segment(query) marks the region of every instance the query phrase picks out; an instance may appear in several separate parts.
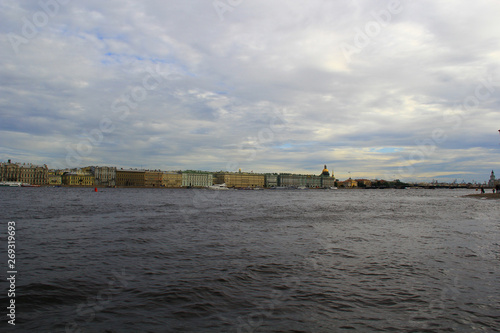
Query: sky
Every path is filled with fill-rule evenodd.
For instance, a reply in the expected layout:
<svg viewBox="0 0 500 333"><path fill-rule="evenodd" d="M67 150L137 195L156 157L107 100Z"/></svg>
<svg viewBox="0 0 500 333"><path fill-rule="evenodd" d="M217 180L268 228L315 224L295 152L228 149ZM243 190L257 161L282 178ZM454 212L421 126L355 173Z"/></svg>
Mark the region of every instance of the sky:
<svg viewBox="0 0 500 333"><path fill-rule="evenodd" d="M320 174L324 164L339 178L399 179L406 181L486 181L493 169L500 175L500 3L492 0L456 1L284 0L96 1L47 0L35 1L1 0L0 8L0 161L30 162L56 168L70 168L95 165L168 170L246 171Z"/></svg>

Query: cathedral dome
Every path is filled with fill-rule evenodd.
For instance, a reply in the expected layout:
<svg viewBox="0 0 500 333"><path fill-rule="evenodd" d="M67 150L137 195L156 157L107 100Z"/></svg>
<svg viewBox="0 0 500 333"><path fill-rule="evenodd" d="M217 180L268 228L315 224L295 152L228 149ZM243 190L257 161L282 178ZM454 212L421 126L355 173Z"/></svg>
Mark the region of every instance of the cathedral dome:
<svg viewBox="0 0 500 333"><path fill-rule="evenodd" d="M321 175L324 176L330 176L329 170L328 170L326 165L325 165Z"/></svg>

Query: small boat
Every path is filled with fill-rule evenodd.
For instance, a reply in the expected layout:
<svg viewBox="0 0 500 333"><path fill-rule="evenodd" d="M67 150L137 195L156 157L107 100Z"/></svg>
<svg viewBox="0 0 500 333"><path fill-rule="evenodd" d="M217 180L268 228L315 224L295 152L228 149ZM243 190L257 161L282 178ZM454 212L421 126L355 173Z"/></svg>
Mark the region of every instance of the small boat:
<svg viewBox="0 0 500 333"><path fill-rule="evenodd" d="M34 185L26 183L22 183L21 186L22 187L40 187L40 185Z"/></svg>
<svg viewBox="0 0 500 333"><path fill-rule="evenodd" d="M5 182L0 182L0 186L5 187L20 187L22 184L19 182L11 182L3 181Z"/></svg>
<svg viewBox="0 0 500 333"><path fill-rule="evenodd" d="M225 183L221 184L215 184L207 187L207 189L212 190L229 190L229 188L227 187Z"/></svg>

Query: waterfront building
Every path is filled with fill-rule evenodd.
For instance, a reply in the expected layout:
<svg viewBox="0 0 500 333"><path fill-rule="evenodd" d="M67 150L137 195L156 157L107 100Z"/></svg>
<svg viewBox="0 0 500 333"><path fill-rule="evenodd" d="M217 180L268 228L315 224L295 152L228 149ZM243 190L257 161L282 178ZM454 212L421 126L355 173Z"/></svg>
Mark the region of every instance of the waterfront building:
<svg viewBox="0 0 500 333"><path fill-rule="evenodd" d="M144 175L144 186L149 187L160 187L162 186L163 178L163 173L160 171L146 171Z"/></svg>
<svg viewBox="0 0 500 333"><path fill-rule="evenodd" d="M145 170L125 170L121 169L116 171L116 186L128 186L141 187L145 186Z"/></svg>
<svg viewBox="0 0 500 333"><path fill-rule="evenodd" d="M496 178L493 170L492 169L490 176L490 178L488 182L488 187L495 187L496 183Z"/></svg>
<svg viewBox="0 0 500 333"><path fill-rule="evenodd" d="M322 177L314 175L292 174L279 174L278 180L279 186L288 187L300 187L317 188L322 187Z"/></svg>
<svg viewBox="0 0 500 333"><path fill-rule="evenodd" d="M230 172L220 172L215 174L215 183L219 184L223 184L225 183L227 187L242 188L246 188L265 187L265 176L261 174L245 173L240 172L236 173Z"/></svg>
<svg viewBox="0 0 500 333"><path fill-rule="evenodd" d="M29 184L34 185L48 185L48 169L47 165L41 166L30 164L13 163L9 159L7 163L0 163L0 181L17 182Z"/></svg>
<svg viewBox="0 0 500 333"><path fill-rule="evenodd" d="M331 177L330 178L330 173L325 164L324 167L324 168L320 176L321 176L321 183L320 187L325 188L335 187L335 178L332 171Z"/></svg>
<svg viewBox="0 0 500 333"><path fill-rule="evenodd" d="M65 173L62 177L62 184L69 186L94 186L95 182L94 174L80 170L79 171L73 172L69 172Z"/></svg>
<svg viewBox="0 0 500 333"><path fill-rule="evenodd" d="M372 181L367 179L356 179L355 181L357 182L357 186L360 187L371 187L372 185Z"/></svg>
<svg viewBox="0 0 500 333"><path fill-rule="evenodd" d="M303 181L304 178L300 176L302 175L293 174L280 174L278 178L278 185L282 187L294 187L305 186L305 181Z"/></svg>
<svg viewBox="0 0 500 333"><path fill-rule="evenodd" d="M178 188L182 187L182 173L180 172L164 172L162 175L162 186L169 188Z"/></svg>
<svg viewBox="0 0 500 333"><path fill-rule="evenodd" d="M358 185L357 181L350 178L344 181L338 182L338 185L341 187L349 188L358 187Z"/></svg>
<svg viewBox="0 0 500 333"><path fill-rule="evenodd" d="M116 186L116 167L110 167L106 166L100 167L96 166L90 168L90 172L94 174L95 180L95 185L100 186L107 186L112 187Z"/></svg>
<svg viewBox="0 0 500 333"><path fill-rule="evenodd" d="M265 183L265 187L268 188L273 187L277 187L278 185L278 174L265 174L264 177Z"/></svg>
<svg viewBox="0 0 500 333"><path fill-rule="evenodd" d="M62 184L62 174L61 174L55 170L51 170L49 171L48 172L48 185L55 186L61 186Z"/></svg>
<svg viewBox="0 0 500 333"><path fill-rule="evenodd" d="M335 187L336 185L335 186L336 181L334 177L322 177L321 180L321 187L326 188Z"/></svg>
<svg viewBox="0 0 500 333"><path fill-rule="evenodd" d="M182 179L181 186L184 187L207 187L213 185L213 175L212 173L197 171L184 171L186 172L182 172Z"/></svg>

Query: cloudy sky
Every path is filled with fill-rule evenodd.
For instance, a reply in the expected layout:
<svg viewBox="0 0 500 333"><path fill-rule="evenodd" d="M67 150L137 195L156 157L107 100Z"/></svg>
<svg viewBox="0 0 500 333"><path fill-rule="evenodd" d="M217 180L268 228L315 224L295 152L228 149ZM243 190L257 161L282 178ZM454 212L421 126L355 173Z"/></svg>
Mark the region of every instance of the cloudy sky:
<svg viewBox="0 0 500 333"><path fill-rule="evenodd" d="M0 7L0 161L45 163L54 168L99 165L169 170L185 169L272 172L320 173L325 163L340 178L376 178L412 180L486 181L492 169L500 172L500 3L491 0L461 1L425 1L319 0L299 1L281 0L97 1L43 0L39 2L3 0Z"/></svg>

